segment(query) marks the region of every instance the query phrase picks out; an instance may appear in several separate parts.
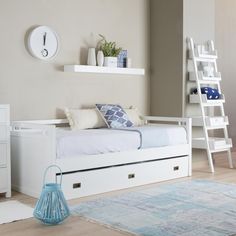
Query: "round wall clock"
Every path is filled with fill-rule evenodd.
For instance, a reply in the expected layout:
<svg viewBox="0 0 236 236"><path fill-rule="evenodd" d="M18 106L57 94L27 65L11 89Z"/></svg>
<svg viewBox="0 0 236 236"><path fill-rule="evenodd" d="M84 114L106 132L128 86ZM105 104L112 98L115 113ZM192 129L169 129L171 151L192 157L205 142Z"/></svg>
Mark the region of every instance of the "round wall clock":
<svg viewBox="0 0 236 236"><path fill-rule="evenodd" d="M28 48L31 54L35 57L42 60L50 60L54 58L57 54L59 49L59 40L57 34L52 29L47 26L38 26L31 31L28 37Z"/></svg>

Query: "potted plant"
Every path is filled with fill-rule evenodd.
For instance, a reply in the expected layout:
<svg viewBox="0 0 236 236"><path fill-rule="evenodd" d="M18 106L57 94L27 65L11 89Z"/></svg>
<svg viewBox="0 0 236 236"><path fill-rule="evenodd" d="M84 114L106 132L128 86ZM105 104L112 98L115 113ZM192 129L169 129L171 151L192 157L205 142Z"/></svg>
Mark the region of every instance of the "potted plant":
<svg viewBox="0 0 236 236"><path fill-rule="evenodd" d="M108 42L104 36L100 34L98 35L102 38L99 43L99 47L97 48L103 52L104 56L104 66L109 67L117 67L117 57L121 51L122 49L121 47L117 47L115 42Z"/></svg>

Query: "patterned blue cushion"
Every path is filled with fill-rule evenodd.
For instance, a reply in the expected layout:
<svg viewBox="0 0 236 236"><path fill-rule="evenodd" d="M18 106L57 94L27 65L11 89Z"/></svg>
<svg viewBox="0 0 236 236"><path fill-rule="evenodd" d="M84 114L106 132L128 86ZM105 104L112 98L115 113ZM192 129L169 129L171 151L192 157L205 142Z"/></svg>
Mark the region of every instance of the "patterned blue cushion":
<svg viewBox="0 0 236 236"><path fill-rule="evenodd" d="M205 94L207 95L207 99L209 100L220 99L220 94L218 90L210 87L202 87L201 90L201 94ZM197 94L197 89L194 89L193 93L196 94Z"/></svg>
<svg viewBox="0 0 236 236"><path fill-rule="evenodd" d="M115 128L132 127L133 125L133 124L129 119L126 113L120 105L104 104L96 104L96 106L98 110L106 122L109 128Z"/></svg>

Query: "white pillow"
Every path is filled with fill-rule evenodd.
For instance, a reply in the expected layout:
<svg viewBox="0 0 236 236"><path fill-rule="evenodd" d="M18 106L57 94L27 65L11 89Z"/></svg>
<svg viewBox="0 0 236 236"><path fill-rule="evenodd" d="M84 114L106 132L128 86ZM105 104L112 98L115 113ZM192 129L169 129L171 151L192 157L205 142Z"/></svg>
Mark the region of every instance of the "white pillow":
<svg viewBox="0 0 236 236"><path fill-rule="evenodd" d="M105 122L102 118L98 111L94 108L95 109L73 109L65 108L65 113L69 122L71 129L76 130L89 129L96 128L100 128L107 127L106 123Z"/></svg>
<svg viewBox="0 0 236 236"><path fill-rule="evenodd" d="M139 113L137 108L132 108L132 107L130 108L125 108L124 110L127 114L130 120L134 125L135 126L141 126L145 124L144 121L141 117L140 113Z"/></svg>

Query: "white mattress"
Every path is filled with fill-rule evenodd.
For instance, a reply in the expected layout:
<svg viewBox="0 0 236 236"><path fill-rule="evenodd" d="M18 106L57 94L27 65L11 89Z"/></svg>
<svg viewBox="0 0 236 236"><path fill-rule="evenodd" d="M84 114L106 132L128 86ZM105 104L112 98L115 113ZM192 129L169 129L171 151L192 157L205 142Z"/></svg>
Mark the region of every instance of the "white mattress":
<svg viewBox="0 0 236 236"><path fill-rule="evenodd" d="M112 152L118 152L130 150L138 149L140 145L140 136L138 132L131 132L119 130L105 129L89 129L85 130L73 131L69 129L61 128L57 128L57 158L65 158L83 155L91 155L107 153Z"/></svg>
<svg viewBox="0 0 236 236"><path fill-rule="evenodd" d="M57 158L64 158L75 157L83 155L91 155L102 154L112 152L118 152L139 149L141 140L140 134L139 132L131 131L108 129L91 129L75 131L70 130L70 128L57 128ZM169 125L155 125L156 130L159 138L154 138L156 139L155 146L159 147L172 145L185 144L187 143L187 139L186 132L185 128L179 126Z"/></svg>

